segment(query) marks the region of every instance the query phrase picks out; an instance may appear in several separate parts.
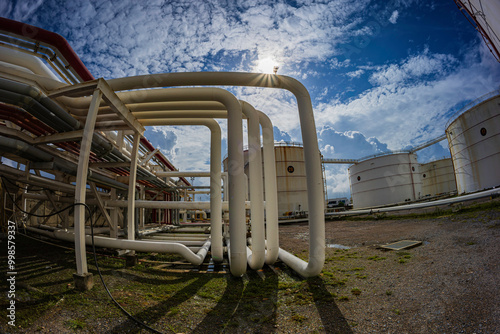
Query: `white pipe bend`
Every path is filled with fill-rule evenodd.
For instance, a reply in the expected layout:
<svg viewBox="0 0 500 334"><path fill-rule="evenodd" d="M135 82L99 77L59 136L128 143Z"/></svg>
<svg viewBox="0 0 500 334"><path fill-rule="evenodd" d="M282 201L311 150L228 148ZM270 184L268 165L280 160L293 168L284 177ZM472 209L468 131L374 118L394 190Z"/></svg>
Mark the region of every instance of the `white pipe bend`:
<svg viewBox="0 0 500 334"><path fill-rule="evenodd" d="M325 239L323 187L320 156L312 106L309 94L303 85L295 79L286 76L249 73L200 72L202 73L172 73L156 74L108 80L108 83L113 90L118 91L142 88L200 85L243 86L262 87L286 89L293 93L297 100L303 143L308 196L309 224L310 235L309 246L309 261L306 266L298 257L284 255L280 250L280 258L301 275L307 277L318 275L321 271L324 263L325 253ZM244 181L242 177L243 160L242 151L241 108L232 94L223 91L231 96L226 95L219 100L234 114L230 119L228 124L229 136L238 140L229 140L230 170L229 168L230 201L235 204L244 202L244 195L241 191L244 187ZM244 210L238 205L230 205L230 218L231 234L243 234L231 242L231 258L238 261L232 261L231 271L234 275L239 276L246 271L246 260L244 269L241 258L245 258L246 250L244 233L238 230L238 225L244 226ZM46 89L52 89L65 86L59 82L35 75L17 72L6 68L6 73L37 82ZM144 92L133 91L123 94L135 94L136 99L128 103L138 103L143 102ZM184 96L182 100L193 100L193 96ZM243 242L235 242L236 239Z"/></svg>
<svg viewBox="0 0 500 334"><path fill-rule="evenodd" d="M200 73L170 73L147 75L109 80L108 83L113 90L118 91L143 88L196 85L250 86L286 89L294 94L297 100L303 142L308 198L309 224L310 235L309 244L309 261L305 267L302 263L303 261L296 257L283 256L284 262L305 277L309 277L319 275L324 265L325 253L325 235L323 185L320 155L311 100L308 91L299 81L286 76L249 73L223 72L202 72ZM234 195L230 188L230 196Z"/></svg>
<svg viewBox="0 0 500 334"><path fill-rule="evenodd" d="M211 228L212 244L211 253L212 257L215 262L222 262L223 260L222 216L221 174L220 164L221 158L221 130L219 125L214 119L202 118L178 118L176 119L162 119L158 121L154 119L147 121L150 123L143 123L143 125L149 124L162 125L202 125L208 127L211 133L210 152L210 199L211 221ZM177 114L182 117L182 111Z"/></svg>
<svg viewBox="0 0 500 334"><path fill-rule="evenodd" d="M207 254L211 244L210 240L207 240L199 251L195 254L186 246L182 244L173 242L155 242L121 239L110 238L94 236L94 242L95 246L119 249L127 249L144 252L174 253L183 256L186 260L195 265L199 265L202 264ZM35 233L57 239L74 242L75 234L72 232L62 230L52 231L46 231L31 227L26 227L27 230ZM85 242L88 246L92 244L92 237L89 235L85 235Z"/></svg>
<svg viewBox="0 0 500 334"><path fill-rule="evenodd" d="M0 46L0 61L8 63L28 69L35 74L43 76L48 78L54 80L58 81L62 83L58 77L38 58L35 56L30 55L23 52L12 50L11 48Z"/></svg>
<svg viewBox="0 0 500 334"><path fill-rule="evenodd" d="M278 258L279 246L278 210L277 186L276 177L276 169L274 145L274 141L273 126L268 116L261 111L257 111L262 129L263 147L264 171L265 184L266 218L266 264L274 264Z"/></svg>
<svg viewBox="0 0 500 334"><path fill-rule="evenodd" d="M230 269L232 274L236 276L242 276L246 271L246 246L245 242L246 238L245 217L245 194L239 190L244 189L243 154L242 140L243 136L242 125L242 109L237 99L231 93L219 88L211 88L204 87L200 88L180 88L158 89L146 91L132 91L118 94L124 103L143 102L143 103L173 101L216 101L223 104L228 112L228 129L229 183L230 202L229 209L232 245L230 261ZM143 125L154 124L149 121L143 120ZM220 182L220 178L216 181Z"/></svg>
<svg viewBox="0 0 500 334"><path fill-rule="evenodd" d="M260 137L259 118L258 114L253 106L246 102L240 101L243 112L247 117L248 121L248 153L250 188L251 216L251 222L252 248L251 253L247 248L247 257L248 265L254 270L262 268L265 262L265 244L263 194L263 186L262 163Z"/></svg>

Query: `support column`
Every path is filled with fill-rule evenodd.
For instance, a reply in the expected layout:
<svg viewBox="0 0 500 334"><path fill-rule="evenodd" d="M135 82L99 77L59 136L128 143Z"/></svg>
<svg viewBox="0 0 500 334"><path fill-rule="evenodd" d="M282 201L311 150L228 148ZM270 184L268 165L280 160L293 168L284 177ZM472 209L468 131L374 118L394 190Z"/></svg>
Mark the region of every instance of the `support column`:
<svg viewBox="0 0 500 334"><path fill-rule="evenodd" d="M75 203L85 203L87 179L90 150L99 106L102 96L102 92L97 88L93 94L87 117L81 142L80 152L77 171L75 195ZM74 212L75 254L77 265L77 272L74 276L76 287L81 290L88 290L92 288L93 284L92 274L88 272L86 258L85 233L85 214L86 208L82 205L77 205Z"/></svg>
<svg viewBox="0 0 500 334"><path fill-rule="evenodd" d="M110 215L111 220L110 237L113 238L118 238L118 231L119 227L118 222L119 218L117 217L119 216L118 212L120 209L116 207L112 207L111 210L111 217ZM111 195L111 199L112 201L117 200L117 198L116 189L112 188L110 193Z"/></svg>
<svg viewBox="0 0 500 334"><path fill-rule="evenodd" d="M133 147L132 148L131 157L130 174L129 178L128 199L128 215L127 213L128 240L135 240L135 206L136 180L137 168L138 152L141 134L137 133L137 131L134 135Z"/></svg>
<svg viewBox="0 0 500 334"><path fill-rule="evenodd" d="M143 229L145 226L145 210L144 208L140 208L139 211L139 219L140 225ZM145 200L145 188L142 184L140 187L140 198L141 200Z"/></svg>

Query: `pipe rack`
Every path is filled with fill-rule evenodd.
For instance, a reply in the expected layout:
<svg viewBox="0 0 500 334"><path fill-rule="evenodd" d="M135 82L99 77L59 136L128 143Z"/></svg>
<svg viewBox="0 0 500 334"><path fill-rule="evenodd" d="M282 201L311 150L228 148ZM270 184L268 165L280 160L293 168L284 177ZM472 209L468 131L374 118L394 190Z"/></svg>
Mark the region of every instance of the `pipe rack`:
<svg viewBox="0 0 500 334"><path fill-rule="evenodd" d="M0 151L11 151L5 155L38 170L50 170L59 183L73 174L76 185L68 185L57 190L75 195L75 203L86 203L87 181L94 181L110 198L103 201L93 185L95 199L87 200L91 204L97 203L104 215L111 209L114 222L119 218L120 207L127 206L126 230L128 239L94 237L96 245L142 251L177 252L194 264L202 263L210 248L214 261L223 261L222 211L227 206L229 213L229 234L226 239L231 273L236 276L244 275L248 264L253 270L274 263L278 257L301 275L307 277L318 275L321 271L325 255L323 204L323 187L320 158L310 96L304 86L291 77L248 73L166 73L109 80L99 79L95 80L65 40L59 35L22 23L0 18L0 40L4 42L5 53L0 59L0 120L4 120L6 130L0 132ZM135 241L136 209L192 208L204 206L200 203L179 201L179 188L169 180L175 168L142 134L146 125L177 125L194 124L207 126L211 129L210 208L212 215L211 236L196 253L179 242ZM310 217L309 262L304 261L279 248L276 175L271 121L267 116L222 88L208 87L174 88L179 86L246 86L284 89L293 93L297 100L304 147ZM90 239L85 234L85 213L82 205L75 208L75 233L60 230L46 231L30 227L31 231L75 242L78 275L87 275L85 244ZM252 249L247 248L245 207L245 183L243 153L243 114L247 120L249 144L255 154L250 162L250 197ZM229 196L227 204L221 199L220 142L220 128L213 118L220 118L228 120L228 188L224 193ZM0 166L0 172L26 176L18 182L24 184L31 182L46 186L48 182L31 176L32 172ZM7 110L23 116L24 122L19 122L9 116ZM264 185L267 200L266 205L267 223L264 228ZM53 196L34 193L27 197L42 199ZM185 187L191 187L183 175L181 179ZM128 148L123 147L123 140L129 140ZM260 141L260 127L263 135L263 146ZM263 185L262 165L266 181ZM28 35L22 33L27 29L32 32ZM46 60L50 68L38 59ZM17 131L11 124L26 132ZM136 198L138 186L140 197Z"/></svg>

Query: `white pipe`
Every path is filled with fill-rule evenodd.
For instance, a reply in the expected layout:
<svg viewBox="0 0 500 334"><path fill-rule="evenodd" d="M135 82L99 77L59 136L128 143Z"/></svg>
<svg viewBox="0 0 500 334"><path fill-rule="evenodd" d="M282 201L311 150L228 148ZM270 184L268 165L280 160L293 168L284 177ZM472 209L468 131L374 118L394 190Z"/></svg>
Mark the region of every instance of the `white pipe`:
<svg viewBox="0 0 500 334"><path fill-rule="evenodd" d="M33 85L37 85L41 87L46 91L48 91L66 86L68 85L57 80L51 79L41 75L26 73L25 71L21 71L11 68L7 66L2 66L0 63L0 72L4 78L11 79L25 83Z"/></svg>
<svg viewBox="0 0 500 334"><path fill-rule="evenodd" d="M326 213L325 216L339 216L358 215L397 211L414 209L423 208L466 201L500 194L500 188L496 188L492 189L470 194L444 199L420 203L407 204L396 206L381 208L364 209L358 210L353 210L338 212Z"/></svg>
<svg viewBox="0 0 500 334"><path fill-rule="evenodd" d="M210 247L210 240L206 241L197 254L193 253L188 247L180 243L160 242L154 242L111 238L96 236L94 236L94 242L95 246L100 247L135 250L135 251L144 252L173 253L181 255L188 261L194 265L198 265L202 264L207 254ZM76 234L62 230L52 231L46 231L31 227L25 228L29 231L53 238L67 241L74 242ZM85 235L85 242L88 246L92 244L92 239L90 235Z"/></svg>
<svg viewBox="0 0 500 334"><path fill-rule="evenodd" d="M118 94L124 103L131 101L151 102L166 101L217 101L223 103L228 111L228 145L229 167L229 182L230 192L229 203L231 236L234 240L232 254L230 269L232 274L236 276L242 276L246 271L246 249L245 245L246 233L245 222L244 193L237 190L244 189L243 154L242 140L243 136L242 127L242 116L241 107L237 99L230 93L224 90L216 88L172 88L168 89L158 89L146 91L134 91ZM140 122L144 125L152 124L145 121Z"/></svg>
<svg viewBox="0 0 500 334"><path fill-rule="evenodd" d="M135 240L135 209L136 181L137 173L138 165L137 167L138 153L139 147L141 134L137 132L133 136L133 144L131 152L131 159L129 173L129 180L128 195L127 218L127 236L129 240Z"/></svg>
<svg viewBox="0 0 500 334"><path fill-rule="evenodd" d="M159 177L168 177L172 178L179 177L210 177L211 173L209 172L197 171L156 171L158 172L153 172Z"/></svg>
<svg viewBox="0 0 500 334"><path fill-rule="evenodd" d="M266 264L273 264L278 259L279 245L278 209L276 173L273 126L269 118L262 112L258 110L260 124L262 128L263 146L264 172L265 184L266 218L266 246L267 250L266 255Z"/></svg>
<svg viewBox="0 0 500 334"><path fill-rule="evenodd" d="M252 247L252 251L249 253L247 247L247 257L248 265L254 270L262 268L265 262L265 243L264 220L263 193L263 187L262 164L260 137L259 117L254 107L244 101L240 101L243 112L247 117L248 121L248 155L249 167L250 189L251 215L251 233L253 242Z"/></svg>
<svg viewBox="0 0 500 334"><path fill-rule="evenodd" d="M246 73L200 72L202 73L172 73L156 74L108 80L108 82L112 89L116 91L157 87L201 85L246 86L275 88L286 89L293 93L297 100L303 143L307 185L309 214L309 261L308 264L295 257L286 257L286 263L301 275L305 277L315 276L319 274L323 268L325 255L325 239L323 187L320 156L311 101L309 94L303 85L295 79L286 76ZM242 180L234 182L230 181L230 199L236 200L238 196L233 190L244 189ZM127 103L135 103L144 102L142 98L149 93L142 91L134 91L127 94L135 94L136 99ZM233 157L237 160L230 161L233 168L242 169L242 157L236 157L235 153ZM42 79L42 85L46 88L61 87L57 82ZM230 209L235 211L230 217L237 220L244 219L244 213L235 213L242 208L237 208ZM20 72L19 76L33 80L39 80L36 76ZM241 267L234 272L244 272ZM233 145L241 145L241 141L233 143ZM228 126L230 133L234 126ZM233 176L240 175L237 171ZM233 140L229 140L230 147ZM235 150L236 154L242 150ZM241 253L234 256L241 257ZM235 129L238 133L241 129Z"/></svg>
<svg viewBox="0 0 500 334"><path fill-rule="evenodd" d="M222 206L221 183L221 171L220 167L221 155L221 132L219 124L215 120L203 118L193 119L178 118L176 119L163 120L153 119L141 122L143 126L150 125L202 125L208 127L211 131L210 154L210 209L212 216L211 223L212 245L211 254L214 262L223 262L223 248L222 225ZM183 200L181 203L185 203Z"/></svg>
<svg viewBox="0 0 500 334"><path fill-rule="evenodd" d="M38 75L44 76L53 80L60 81L60 79L38 58L30 55L23 52L16 51L4 46L0 46L0 60L4 62L12 64L29 69L32 72Z"/></svg>
<svg viewBox="0 0 500 334"><path fill-rule="evenodd" d="M262 127L263 137L264 171L266 182L265 186L266 190L266 227L267 241L266 264L272 264L277 260L279 247L278 218L278 207L276 177L274 145L273 126L269 118L262 111L258 111L259 122ZM160 115L165 118L170 117L176 117L181 109L185 117L199 117L205 114L210 110L210 116L217 118L227 118L227 112L222 104L218 103L209 102L205 105L195 101L191 102L167 102L145 103L145 108L140 104L128 104L136 109L142 111L133 113L137 118L142 119L154 118ZM174 173L185 173L183 172L161 172L157 176L164 175L177 175ZM202 174L198 175L182 174L182 176L203 176ZM201 109L206 106L210 109L205 110ZM226 199L226 193L223 198ZM243 100L239 102L245 103Z"/></svg>
<svg viewBox="0 0 500 334"><path fill-rule="evenodd" d="M203 72L199 73L171 73L147 75L109 80L109 84L113 90L118 91L141 88L195 85L210 85L243 86L278 88L285 89L293 93L297 100L302 135L307 185L309 216L309 263L305 262L296 257L283 256L285 263L291 267L302 276L307 277L319 275L324 265L325 253L325 236L323 186L320 155L311 100L308 92L302 84L293 78L277 75L246 73ZM230 196L234 195L232 191L231 187Z"/></svg>
<svg viewBox="0 0 500 334"><path fill-rule="evenodd" d="M159 201L139 200L135 200L135 208L162 209L184 209L191 210L202 209L210 209L210 202L204 201L198 201L194 202L188 201ZM127 207L127 200L105 200L105 205L111 207ZM224 201L221 206L222 210L229 210L230 202ZM250 209L250 201L244 201L244 209Z"/></svg>

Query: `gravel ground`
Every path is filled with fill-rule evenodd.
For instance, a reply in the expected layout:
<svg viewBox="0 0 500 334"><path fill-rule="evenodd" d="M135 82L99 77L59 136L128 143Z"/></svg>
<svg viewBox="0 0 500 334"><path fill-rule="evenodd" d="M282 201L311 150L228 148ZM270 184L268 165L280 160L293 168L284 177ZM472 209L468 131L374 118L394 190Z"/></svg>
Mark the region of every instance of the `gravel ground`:
<svg viewBox="0 0 500 334"><path fill-rule="evenodd" d="M149 257L160 261L143 262L134 268L125 268L121 259L100 258L104 278L115 298L135 316L163 333L491 333L500 333L500 266L500 207L497 200L492 205L469 211L439 213L431 217L410 216L326 221L327 244L334 244L346 249L327 247L325 266L320 277L304 280L280 263L257 272L249 270L243 278L235 278L224 272L227 268L221 267L207 274L183 270L184 266L162 264L165 258ZM85 294L73 290L72 275L75 267L73 252L19 237L17 256L19 268L17 284L17 328L5 324L7 300L4 295L0 300L0 333L148 333L123 316L110 301L96 275L94 288ZM306 224L280 225L280 246L304 258L308 257L308 228ZM406 239L423 241L421 245L404 251L386 251L379 249L379 245ZM5 272L6 257L2 253L0 270ZM89 258L89 269L96 274Z"/></svg>
<svg viewBox="0 0 500 334"><path fill-rule="evenodd" d="M461 214L449 214L430 219L365 220L361 221L329 221L326 228L327 242L351 247L347 253L357 253L343 267L365 268L361 271L366 278L357 280L355 285L362 293L346 302L337 302L339 310L351 325L351 330L356 333L500 333L500 285L498 281L500 274L500 212L495 210ZM307 226L286 226L280 234L291 238L282 237L281 242L283 246L297 249L297 243L292 241L294 237L304 238L307 233ZM376 246L406 239L423 241L423 245L402 252L382 251ZM326 269L330 267L328 256L336 253L328 249ZM366 260L372 256L385 257L385 260ZM303 243L301 247L307 247L307 243Z"/></svg>

